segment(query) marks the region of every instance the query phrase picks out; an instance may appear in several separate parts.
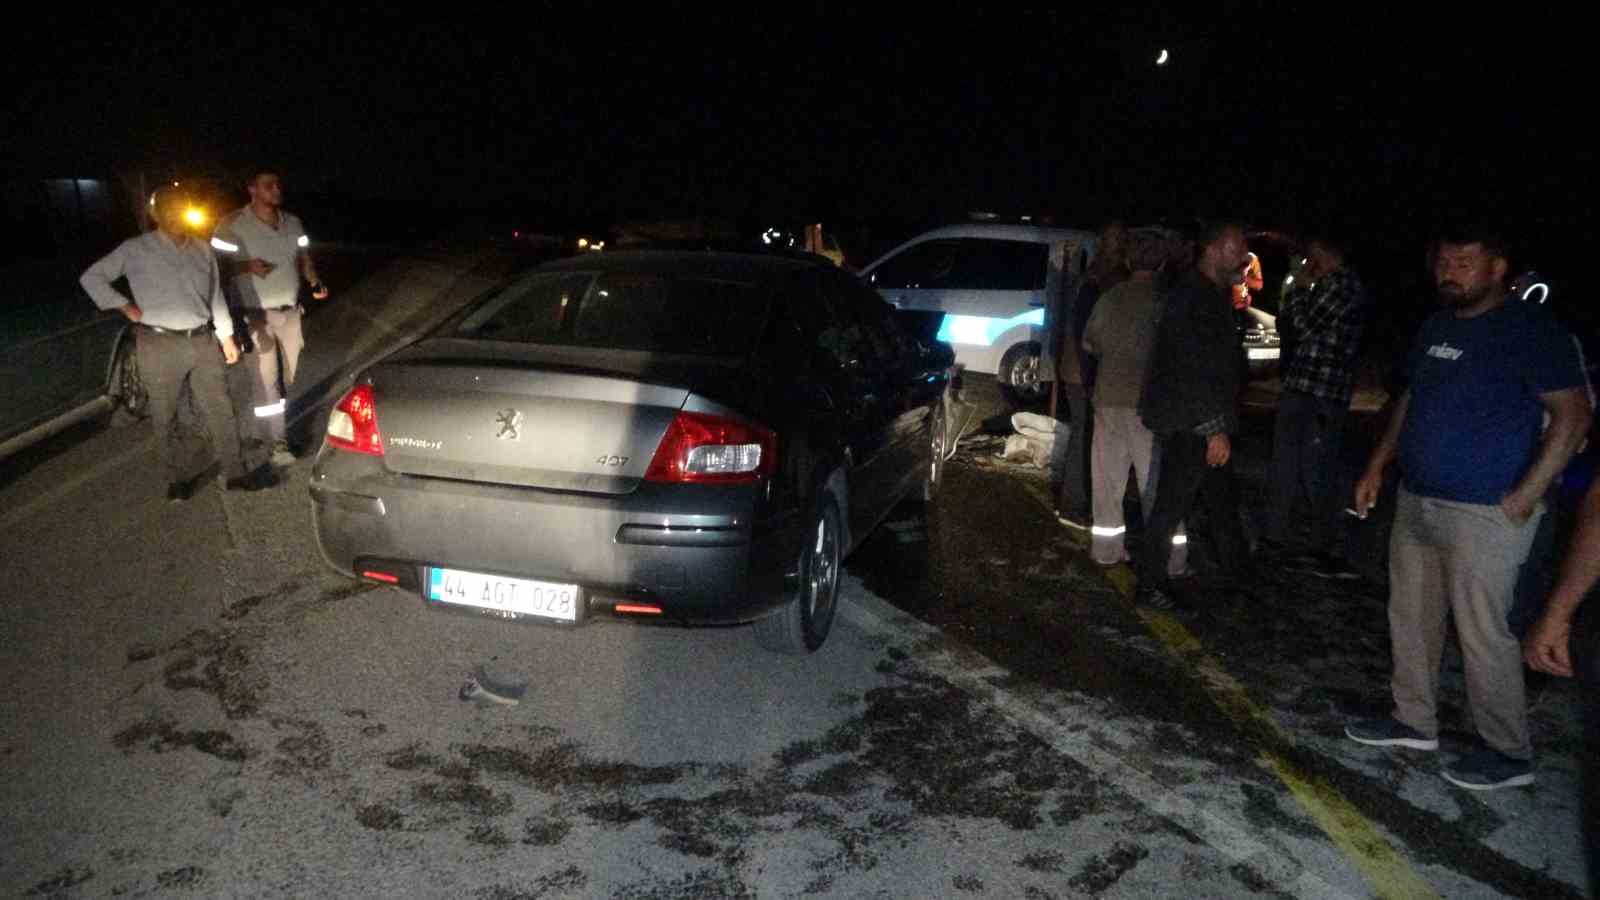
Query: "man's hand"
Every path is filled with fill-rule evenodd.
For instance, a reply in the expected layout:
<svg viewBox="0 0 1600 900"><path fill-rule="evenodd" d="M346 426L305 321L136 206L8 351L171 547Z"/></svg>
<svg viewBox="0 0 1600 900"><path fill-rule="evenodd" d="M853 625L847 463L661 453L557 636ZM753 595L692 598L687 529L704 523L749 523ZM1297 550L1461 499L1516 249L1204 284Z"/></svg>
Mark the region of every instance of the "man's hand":
<svg viewBox="0 0 1600 900"><path fill-rule="evenodd" d="M129 303L119 308L123 315L129 320L133 322L140 322L142 319L142 309L135 304Z"/></svg>
<svg viewBox="0 0 1600 900"><path fill-rule="evenodd" d="M324 300L328 298L330 292L325 284L319 281L313 281L311 284L313 298L317 300Z"/></svg>
<svg viewBox="0 0 1600 900"><path fill-rule="evenodd" d="M1524 642L1524 660L1533 669L1557 676L1569 677L1573 675L1569 647L1571 621L1569 615L1563 614L1552 615L1553 610L1541 616L1533 626Z"/></svg>
<svg viewBox="0 0 1600 900"><path fill-rule="evenodd" d="M1383 473L1381 469L1375 470L1369 468L1362 476L1355 486L1354 503L1354 509L1363 517L1368 514L1376 503L1382 489Z"/></svg>
<svg viewBox="0 0 1600 900"><path fill-rule="evenodd" d="M1209 436L1207 440L1206 457L1207 464L1214 468L1225 466L1231 457L1231 443L1227 433L1218 433Z"/></svg>
<svg viewBox="0 0 1600 900"><path fill-rule="evenodd" d="M1501 510L1512 523L1520 526L1526 523L1531 517L1537 505L1537 499L1531 500L1524 499L1519 492L1514 491L1505 496L1500 503Z"/></svg>
<svg viewBox="0 0 1600 900"><path fill-rule="evenodd" d="M227 365L232 365L238 362L240 355L239 349L234 337L230 335L221 339L221 345L225 360Z"/></svg>
<svg viewBox="0 0 1600 900"><path fill-rule="evenodd" d="M242 264L242 268L247 272L257 277L264 277L268 275L276 268L275 265L265 260L257 258L253 258L246 261Z"/></svg>

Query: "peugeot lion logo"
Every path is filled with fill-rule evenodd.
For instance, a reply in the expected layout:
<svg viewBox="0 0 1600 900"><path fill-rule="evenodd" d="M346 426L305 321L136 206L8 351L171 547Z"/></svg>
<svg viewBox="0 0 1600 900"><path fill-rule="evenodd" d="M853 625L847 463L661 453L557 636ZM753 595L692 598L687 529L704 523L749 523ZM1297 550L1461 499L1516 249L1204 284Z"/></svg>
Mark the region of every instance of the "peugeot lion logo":
<svg viewBox="0 0 1600 900"><path fill-rule="evenodd" d="M521 412L513 408L508 408L497 412L496 417L496 422L499 427L496 437L503 440L510 440L515 441L520 440L520 427L523 417Z"/></svg>

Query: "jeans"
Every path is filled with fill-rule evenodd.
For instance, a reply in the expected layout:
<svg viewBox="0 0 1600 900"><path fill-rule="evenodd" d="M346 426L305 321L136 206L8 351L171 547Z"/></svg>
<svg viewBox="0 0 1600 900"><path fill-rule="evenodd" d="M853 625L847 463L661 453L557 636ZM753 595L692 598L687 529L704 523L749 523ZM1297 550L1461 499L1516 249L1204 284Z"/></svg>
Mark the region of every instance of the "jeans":
<svg viewBox="0 0 1600 900"><path fill-rule="evenodd" d="M1306 544L1310 550L1327 551L1340 544L1343 510L1349 503L1347 478L1343 476L1342 433L1348 406L1296 391L1285 391L1280 398L1275 421L1273 454L1270 467L1270 487L1265 536L1281 545L1297 545L1294 512L1297 503L1305 503Z"/></svg>

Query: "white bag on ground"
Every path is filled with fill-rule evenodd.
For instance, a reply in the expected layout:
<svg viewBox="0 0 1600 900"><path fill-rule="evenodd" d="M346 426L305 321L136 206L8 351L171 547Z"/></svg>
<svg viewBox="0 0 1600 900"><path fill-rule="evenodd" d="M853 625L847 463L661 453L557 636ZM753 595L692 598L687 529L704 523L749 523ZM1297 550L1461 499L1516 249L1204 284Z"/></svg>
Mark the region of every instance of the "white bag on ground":
<svg viewBox="0 0 1600 900"><path fill-rule="evenodd" d="M1001 458L1010 461L1023 461L1037 465L1037 459L1035 455L1035 446L1027 437L1017 434L1007 436Z"/></svg>
<svg viewBox="0 0 1600 900"><path fill-rule="evenodd" d="M1009 459L1023 455L1029 456L1033 464L1040 467L1048 466L1052 472L1057 472L1064 468L1064 461L1069 435L1069 425L1046 416L1026 412L1014 414L1011 421L1016 434L1008 438L1005 458Z"/></svg>

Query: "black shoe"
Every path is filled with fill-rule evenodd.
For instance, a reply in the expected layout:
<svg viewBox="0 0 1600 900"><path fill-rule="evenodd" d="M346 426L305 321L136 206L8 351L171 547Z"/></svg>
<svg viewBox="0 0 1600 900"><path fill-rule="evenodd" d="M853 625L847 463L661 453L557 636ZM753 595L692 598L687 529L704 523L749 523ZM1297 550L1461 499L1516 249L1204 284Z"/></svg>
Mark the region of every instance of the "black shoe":
<svg viewBox="0 0 1600 900"><path fill-rule="evenodd" d="M230 491L258 491L276 486L280 483L279 477L268 467L262 467L244 475L228 479L226 483L226 489Z"/></svg>
<svg viewBox="0 0 1600 900"><path fill-rule="evenodd" d="M1463 756L1442 771L1442 776L1451 783L1468 790L1487 791L1507 787L1530 786L1535 780L1531 761L1508 756L1488 748L1483 748Z"/></svg>
<svg viewBox="0 0 1600 900"><path fill-rule="evenodd" d="M175 504L185 502L193 496L194 491L193 482L179 481L170 483L166 492L166 499L169 504Z"/></svg>
<svg viewBox="0 0 1600 900"><path fill-rule="evenodd" d="M1384 747L1398 746L1412 749L1429 751L1438 750L1439 743L1436 737L1430 737L1390 717L1357 721L1349 724L1345 728L1346 736L1355 741L1366 745Z"/></svg>
<svg viewBox="0 0 1600 900"><path fill-rule="evenodd" d="M1316 564L1306 570L1315 577L1331 580L1350 581L1362 579L1362 575L1347 564L1343 559L1330 555L1324 555Z"/></svg>
<svg viewBox="0 0 1600 900"><path fill-rule="evenodd" d="M1290 548L1276 541L1264 538L1258 542L1252 554L1254 558L1265 564L1277 564L1292 554Z"/></svg>
<svg viewBox="0 0 1600 900"><path fill-rule="evenodd" d="M1168 589L1159 587L1139 587L1135 593L1134 601L1136 605L1157 611L1173 611L1178 607L1175 597Z"/></svg>

